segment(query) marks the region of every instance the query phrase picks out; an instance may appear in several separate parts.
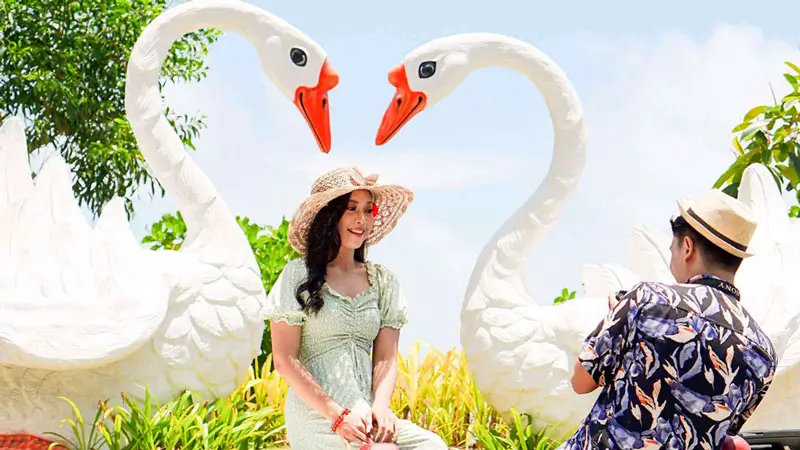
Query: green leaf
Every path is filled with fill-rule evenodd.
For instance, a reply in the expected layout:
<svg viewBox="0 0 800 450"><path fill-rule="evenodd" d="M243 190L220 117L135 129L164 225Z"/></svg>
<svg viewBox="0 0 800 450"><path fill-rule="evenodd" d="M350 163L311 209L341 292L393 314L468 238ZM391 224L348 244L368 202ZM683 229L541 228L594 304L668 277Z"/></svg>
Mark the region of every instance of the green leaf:
<svg viewBox="0 0 800 450"><path fill-rule="evenodd" d="M723 192L732 197L737 198L738 198L738 195L739 183L737 182L730 184L723 189L722 190Z"/></svg>
<svg viewBox="0 0 800 450"><path fill-rule="evenodd" d="M800 99L796 98L792 98L788 100L783 101L785 102L784 103L783 107L787 112L793 110L793 109L796 111L800 111Z"/></svg>
<svg viewBox="0 0 800 450"><path fill-rule="evenodd" d="M730 182L738 174L740 177L747 165L743 163L744 159L737 159L714 183L712 188L717 189Z"/></svg>
<svg viewBox="0 0 800 450"><path fill-rule="evenodd" d="M797 77L794 76L790 74L783 74L785 79L788 81L795 91L799 90L798 89L798 82Z"/></svg>
<svg viewBox="0 0 800 450"><path fill-rule="evenodd" d="M753 108L745 114L744 118L744 122L749 122L759 115L764 113L766 111L765 110L769 107L761 105L763 106L757 106Z"/></svg>
<svg viewBox="0 0 800 450"><path fill-rule="evenodd" d="M733 134L734 133L737 133L747 128L750 124L749 120L741 123L732 129Z"/></svg>
<svg viewBox="0 0 800 450"><path fill-rule="evenodd" d="M760 153L761 157L761 163L766 166L769 167L769 166L772 161L772 152L768 151L765 151Z"/></svg>
<svg viewBox="0 0 800 450"><path fill-rule="evenodd" d="M793 172L799 174L800 177L800 157L795 153L790 151L789 156L790 165L791 167Z"/></svg>
<svg viewBox="0 0 800 450"><path fill-rule="evenodd" d="M748 141L752 139L754 135L764 127L770 123L770 120L759 120L751 123L741 134L740 139L743 141Z"/></svg>
<svg viewBox="0 0 800 450"><path fill-rule="evenodd" d="M792 186L797 187L800 183L800 172L793 169L786 165L775 165L776 169L779 171L782 176L789 180Z"/></svg>
<svg viewBox="0 0 800 450"><path fill-rule="evenodd" d="M740 156L744 154L744 150L742 148L738 138L734 136L733 140L733 144L734 148Z"/></svg>
<svg viewBox="0 0 800 450"><path fill-rule="evenodd" d="M576 295L576 291L571 291L566 288L562 288L561 295L555 298L553 303L556 305L559 304L563 303L569 300L574 299Z"/></svg>
<svg viewBox="0 0 800 450"><path fill-rule="evenodd" d="M796 74L800 75L800 68L796 65L793 63L789 61L786 61L785 64L793 70Z"/></svg>

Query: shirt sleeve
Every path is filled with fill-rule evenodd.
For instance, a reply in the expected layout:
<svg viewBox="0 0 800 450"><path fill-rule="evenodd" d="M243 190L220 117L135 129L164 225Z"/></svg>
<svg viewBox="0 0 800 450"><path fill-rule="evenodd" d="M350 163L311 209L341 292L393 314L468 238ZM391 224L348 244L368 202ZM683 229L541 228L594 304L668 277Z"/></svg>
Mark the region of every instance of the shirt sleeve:
<svg viewBox="0 0 800 450"><path fill-rule="evenodd" d="M771 386L775 371L774 353L770 352L772 363L769 371L763 382L761 387L756 395L752 400L750 405L739 415L734 415L729 428L727 434L731 436L739 434L743 426L761 403Z"/></svg>
<svg viewBox="0 0 800 450"><path fill-rule="evenodd" d="M302 310L295 296L295 291L299 283L303 281L306 273L304 263L301 259L295 259L286 264L283 270L267 295L265 307L265 318L268 320L287 323L288 325L297 326L304 324L307 316Z"/></svg>
<svg viewBox="0 0 800 450"><path fill-rule="evenodd" d="M405 296L402 288L395 274L388 269L382 266L378 266L377 270L380 295L379 300L379 305L381 321L381 328L388 327L399 329L407 322L407 306Z"/></svg>
<svg viewBox="0 0 800 450"><path fill-rule="evenodd" d="M581 364L600 387L611 381L622 362L622 357L627 347L627 343L632 325L632 313L636 311L637 288L630 291L617 294L617 303L609 311L604 319L586 339L582 350L578 357Z"/></svg>
<svg viewBox="0 0 800 450"><path fill-rule="evenodd" d="M771 384L772 380L770 378L762 387L753 401L750 407L748 408L739 415L732 418L731 424L727 432L728 436L734 436L738 434L743 426L759 405L765 396Z"/></svg>

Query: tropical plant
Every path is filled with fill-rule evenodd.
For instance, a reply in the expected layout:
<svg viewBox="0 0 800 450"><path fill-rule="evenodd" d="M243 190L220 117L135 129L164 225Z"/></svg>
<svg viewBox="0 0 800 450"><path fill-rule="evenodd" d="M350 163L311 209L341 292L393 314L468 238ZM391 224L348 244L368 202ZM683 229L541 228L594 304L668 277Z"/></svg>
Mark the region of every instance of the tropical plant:
<svg viewBox="0 0 800 450"><path fill-rule="evenodd" d="M733 147L737 158L727 170L714 183L715 188L723 187L725 192L733 196L737 196L742 175L747 166L754 163L761 163L768 167L778 185L787 191L794 191L799 205L800 202L800 138L800 67L787 61L786 65L790 70L783 75L793 90L779 101L775 98L774 105L760 105L751 109L745 114L742 122L733 129L733 133L737 133L733 140ZM800 206L794 205L788 210L791 217L800 217Z"/></svg>
<svg viewBox="0 0 800 450"><path fill-rule="evenodd" d="M30 152L46 149L59 152L74 170L73 190L76 198L97 216L105 203L115 196L125 197L128 214L133 212L132 197L141 185L146 185L154 196L157 186L162 196L164 191L147 171L126 117L124 103L127 62L133 46L145 26L170 6L170 0L87 0L79 1L33 0L2 0L0 4L0 113L0 122L4 116L19 115L25 119ZM167 83L195 82L205 78L207 70L204 60L210 46L221 34L216 30L202 30L185 36L174 44L163 65L159 87L163 88ZM167 107L167 118L187 148L194 148L193 142L205 125L202 116L179 114Z"/></svg>
<svg viewBox="0 0 800 450"><path fill-rule="evenodd" d="M69 440L61 433L53 432L57 442L71 450L93 450L105 446L112 450L143 450L174 448L184 450L219 448L241 449L270 448L286 448L285 422L282 414L289 385L272 368L269 354L263 365L250 367L245 381L229 395L210 402L203 401L188 391L176 399L161 405L146 392L144 401L140 402L123 395L120 406L109 407L107 401L101 402L92 421L87 423L73 404L74 418L64 419L64 425L73 430L77 437ZM560 442L546 430L535 430L531 424L531 415L512 411L511 420L506 422L486 403L470 376L463 351L455 348L444 352L417 342L407 355L398 355L399 370L397 386L392 399L392 407L398 417L410 420L439 434L451 448L469 449L548 450L555 448Z"/></svg>
<svg viewBox="0 0 800 450"><path fill-rule="evenodd" d="M423 359L421 357L422 343L418 341L407 356L398 359L398 379L391 406L399 418L407 419L440 435L449 446L466 447L471 441L471 426L475 423L484 423L493 430L499 422L499 417L486 402L474 383L469 373L465 356L462 351L454 349L445 352L429 347Z"/></svg>
<svg viewBox="0 0 800 450"><path fill-rule="evenodd" d="M554 299L553 304L555 305L563 303L576 297L576 291L571 291L565 287L562 291L560 295Z"/></svg>
<svg viewBox="0 0 800 450"><path fill-rule="evenodd" d="M481 423L476 423L474 429L477 444L482 448L489 450L554 450L561 444L558 440L552 438L548 430L535 431L532 424L533 420L532 416L527 413L521 414L516 410L512 408L511 413L513 419L510 426L506 425L498 429L492 429Z"/></svg>
<svg viewBox="0 0 800 450"><path fill-rule="evenodd" d="M64 398L72 407L75 418L64 421L74 433L75 439L66 438L62 433L49 433L57 439L57 443L71 450L93 450L103 447L113 450L178 449L184 450L233 449L248 450L262 448L285 448L283 415L276 405L254 401L253 387L263 381L253 378L252 371L247 382L230 396L219 398L212 402L204 401L188 391L172 401L161 405L146 391L144 400L140 402L122 394L122 405L108 408L107 401L101 401L93 421L87 424L73 402Z"/></svg>

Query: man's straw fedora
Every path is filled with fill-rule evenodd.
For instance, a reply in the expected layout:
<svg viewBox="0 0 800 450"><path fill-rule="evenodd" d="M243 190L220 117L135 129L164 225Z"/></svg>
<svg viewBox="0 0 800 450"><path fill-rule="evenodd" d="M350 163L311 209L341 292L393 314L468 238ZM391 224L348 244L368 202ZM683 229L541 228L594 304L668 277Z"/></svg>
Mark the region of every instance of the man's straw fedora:
<svg viewBox="0 0 800 450"><path fill-rule="evenodd" d="M757 226L757 221L753 212L747 205L719 190L715 189L696 199L685 199L677 202L682 216L691 227L714 244L729 253L742 258L753 256L747 250Z"/></svg>

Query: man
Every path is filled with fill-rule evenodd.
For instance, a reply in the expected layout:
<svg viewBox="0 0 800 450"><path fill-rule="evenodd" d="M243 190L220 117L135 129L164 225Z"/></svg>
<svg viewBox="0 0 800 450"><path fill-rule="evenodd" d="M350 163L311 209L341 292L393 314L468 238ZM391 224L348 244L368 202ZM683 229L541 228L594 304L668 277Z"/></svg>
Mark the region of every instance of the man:
<svg viewBox="0 0 800 450"><path fill-rule="evenodd" d="M739 302L739 292L733 284L734 277L743 259L756 226L754 215L745 204L717 190L713 190L695 202L678 201L680 216L671 221L673 235L670 268L679 284L639 283L630 292L620 292L611 300L609 313L588 338L575 364L572 385L578 394L593 392L599 386L602 390L593 408L574 436L563 447L569 449L720 449L727 435L736 435L767 392L775 370L775 355L771 342Z"/></svg>

